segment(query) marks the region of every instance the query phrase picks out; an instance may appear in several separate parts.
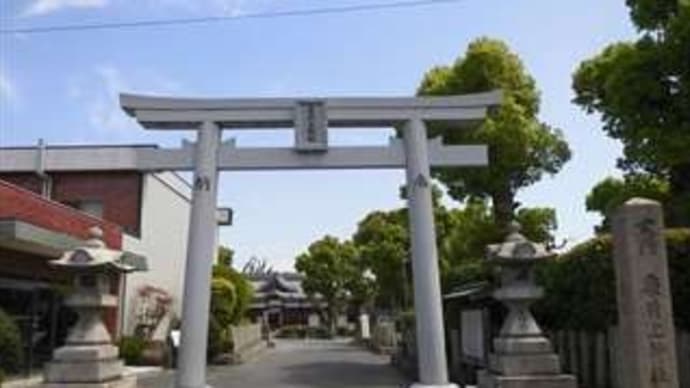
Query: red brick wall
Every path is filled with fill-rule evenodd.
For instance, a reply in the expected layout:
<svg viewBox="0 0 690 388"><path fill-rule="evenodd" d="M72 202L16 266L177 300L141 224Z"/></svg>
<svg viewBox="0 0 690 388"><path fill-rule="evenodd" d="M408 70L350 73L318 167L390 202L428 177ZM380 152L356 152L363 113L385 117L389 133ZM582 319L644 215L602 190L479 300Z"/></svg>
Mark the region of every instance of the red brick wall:
<svg viewBox="0 0 690 388"><path fill-rule="evenodd" d="M63 203L71 203L94 200L101 201L103 205L102 219L119 224L127 233L138 236L140 231L140 217L142 185L142 175L137 172L127 172L113 171L111 172L65 172L51 173L52 181L52 188L51 199ZM34 173L23 173L21 174L1 174L0 178L40 194L41 190L40 180Z"/></svg>
<svg viewBox="0 0 690 388"><path fill-rule="evenodd" d="M90 236L88 230L93 226L100 226L104 233L104 242L111 248L119 250L122 246L122 230L118 225L89 215L62 204L48 200L35 193L2 180L0 180L0 219L16 219L57 232L67 234L82 239L86 239Z"/></svg>

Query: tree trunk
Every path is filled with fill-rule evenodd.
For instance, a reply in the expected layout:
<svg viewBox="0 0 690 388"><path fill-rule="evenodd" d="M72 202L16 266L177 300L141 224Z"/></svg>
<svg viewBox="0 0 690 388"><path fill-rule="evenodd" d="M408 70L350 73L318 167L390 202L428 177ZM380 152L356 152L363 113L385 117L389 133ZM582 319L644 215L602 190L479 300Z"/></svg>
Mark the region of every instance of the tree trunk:
<svg viewBox="0 0 690 388"><path fill-rule="evenodd" d="M690 226L690 163L676 165L670 169L669 179L671 198L665 213L667 218L666 223L668 227L685 227Z"/></svg>
<svg viewBox="0 0 690 388"><path fill-rule="evenodd" d="M331 337L335 336L337 332L336 330L337 316L337 311L335 307L334 306L335 301L332 302L334 303L329 303L328 311L329 313L329 330Z"/></svg>
<svg viewBox="0 0 690 388"><path fill-rule="evenodd" d="M514 217L513 211L515 203L514 199L514 195L510 189L500 190L491 194L493 206L493 214L495 223L503 233L507 233L509 224L513 221Z"/></svg>

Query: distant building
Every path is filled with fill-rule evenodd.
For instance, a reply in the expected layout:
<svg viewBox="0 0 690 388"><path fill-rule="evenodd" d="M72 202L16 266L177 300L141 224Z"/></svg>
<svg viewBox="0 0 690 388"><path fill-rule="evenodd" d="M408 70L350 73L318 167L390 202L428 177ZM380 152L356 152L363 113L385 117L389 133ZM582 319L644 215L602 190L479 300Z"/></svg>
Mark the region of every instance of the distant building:
<svg viewBox="0 0 690 388"><path fill-rule="evenodd" d="M264 321L273 329L288 325L308 325L310 316L318 313L328 305L318 296L314 301L304 291L302 287L303 274L270 272L247 274L254 290L254 298L250 308L250 316L256 321Z"/></svg>

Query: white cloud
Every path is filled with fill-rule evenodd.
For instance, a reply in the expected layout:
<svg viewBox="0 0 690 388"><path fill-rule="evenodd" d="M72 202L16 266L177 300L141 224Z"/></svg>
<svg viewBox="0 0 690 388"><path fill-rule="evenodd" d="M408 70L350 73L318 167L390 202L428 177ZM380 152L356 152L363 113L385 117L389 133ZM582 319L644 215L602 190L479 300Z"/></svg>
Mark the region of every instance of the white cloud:
<svg viewBox="0 0 690 388"><path fill-rule="evenodd" d="M14 85L5 74L5 73L0 70L0 102L5 101L10 102L15 100L17 96L16 89Z"/></svg>
<svg viewBox="0 0 690 388"><path fill-rule="evenodd" d="M119 97L120 93L163 94L178 94L181 90L179 84L157 73L139 70L131 73L124 73L114 66L110 65L102 65L97 67L87 75L71 81L68 86L67 91L68 96L81 102L85 108L89 124L95 130L110 136L129 138L133 134L138 133L140 129L134 121L124 113L120 106Z"/></svg>
<svg viewBox="0 0 690 388"><path fill-rule="evenodd" d="M247 0L148 0L149 6L155 10L159 10L175 8L190 12L209 14L237 15L243 13Z"/></svg>
<svg viewBox="0 0 690 388"><path fill-rule="evenodd" d="M24 12L25 16L43 15L69 8L103 8L109 4L109 0L34 0Z"/></svg>
<svg viewBox="0 0 690 388"><path fill-rule="evenodd" d="M26 16L35 16L48 14L71 8L92 9L111 6L116 7L148 7L146 11L156 13L160 12L164 14L170 11L181 11L187 13L237 16L256 9L264 8L275 0L156 0L41 0L33 0L21 15Z"/></svg>

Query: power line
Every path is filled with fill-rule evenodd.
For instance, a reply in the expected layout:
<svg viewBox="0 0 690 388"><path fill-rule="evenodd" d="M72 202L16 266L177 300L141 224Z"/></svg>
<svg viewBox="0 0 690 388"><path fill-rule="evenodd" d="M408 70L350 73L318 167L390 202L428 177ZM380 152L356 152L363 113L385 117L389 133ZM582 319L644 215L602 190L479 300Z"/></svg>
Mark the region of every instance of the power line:
<svg viewBox="0 0 690 388"><path fill-rule="evenodd" d="M283 17L349 13L387 9L420 7L446 3L457 3L465 0L402 0L404 1L386 2L371 4L319 8L296 10L278 11L219 16L212 16L193 18L162 19L142 20L127 22L100 23L86 24L60 25L19 28L0 29L0 35L17 34L39 34L43 33L77 31L140 28L161 26L203 24L232 21L247 19L266 19Z"/></svg>

